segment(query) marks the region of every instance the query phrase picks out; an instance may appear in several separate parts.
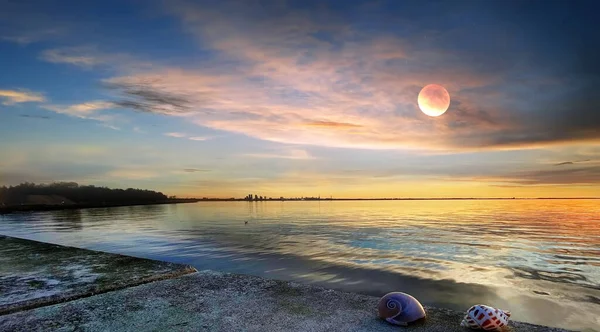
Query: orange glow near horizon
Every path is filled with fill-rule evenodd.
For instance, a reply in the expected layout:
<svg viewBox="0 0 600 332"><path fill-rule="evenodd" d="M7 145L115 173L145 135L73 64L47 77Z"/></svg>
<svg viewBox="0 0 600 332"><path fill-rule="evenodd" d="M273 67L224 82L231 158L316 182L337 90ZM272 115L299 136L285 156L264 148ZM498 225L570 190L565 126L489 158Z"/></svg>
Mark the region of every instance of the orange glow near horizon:
<svg viewBox="0 0 600 332"><path fill-rule="evenodd" d="M75 42L97 38L86 29L77 29L79 14L74 12L73 33L82 33L77 39L67 33L33 35L18 28L31 13L26 6L4 16L16 24L0 37L7 63L19 59L0 80L0 186L27 182L44 183L65 181L119 188L143 188L180 196L209 197L243 197L252 192L266 196L403 197L600 197L600 140L600 123L595 58L574 45L570 34L537 33L546 29L528 29L528 20L517 26L502 19L474 27L465 20L439 22L439 27L424 24L410 14L404 22L413 28L402 31L377 24L381 31L367 29L346 11L315 16L292 4L283 1L276 16L237 1L222 7L219 2L206 6L185 2L157 2L156 12L165 14L164 21L130 15L120 23L132 43L114 42L125 37L117 30L105 31L106 41L93 46ZM154 39L134 35L140 31L164 31ZM547 29L555 28L554 20L547 19ZM482 18L475 5L472 18ZM397 10L398 18L413 11ZM523 37L517 40L503 37L516 34ZM99 20L114 23L109 17L95 17ZM594 29L582 29L580 38ZM131 30L128 25L148 28ZM481 40L491 41L482 48Z"/></svg>
<svg viewBox="0 0 600 332"><path fill-rule="evenodd" d="M398 183L383 183L346 186L342 184L316 185L307 187L299 186L282 186L280 190L274 185L255 183L257 184L247 187L252 189L243 190L225 187L211 191L196 191L190 188L173 187L168 190L182 197L242 198L249 193L275 198L284 197L317 197L326 198L331 196L335 198L513 198L570 198L583 197L595 198L600 197L600 190L593 186L525 185L520 186L491 184L482 182L446 182L424 181L422 182Z"/></svg>

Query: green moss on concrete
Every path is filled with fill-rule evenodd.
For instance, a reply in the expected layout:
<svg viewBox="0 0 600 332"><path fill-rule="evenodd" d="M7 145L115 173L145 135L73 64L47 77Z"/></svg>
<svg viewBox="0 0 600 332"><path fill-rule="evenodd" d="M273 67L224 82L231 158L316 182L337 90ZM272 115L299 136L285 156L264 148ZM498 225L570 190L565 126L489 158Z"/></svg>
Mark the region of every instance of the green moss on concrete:
<svg viewBox="0 0 600 332"><path fill-rule="evenodd" d="M42 281L36 280L31 280L26 283L31 287L37 289L39 289L47 285L46 284L46 283Z"/></svg>
<svg viewBox="0 0 600 332"><path fill-rule="evenodd" d="M196 271L189 266L81 249L50 244L4 236L0 236L0 314L58 302L113 290L150 281L163 279Z"/></svg>

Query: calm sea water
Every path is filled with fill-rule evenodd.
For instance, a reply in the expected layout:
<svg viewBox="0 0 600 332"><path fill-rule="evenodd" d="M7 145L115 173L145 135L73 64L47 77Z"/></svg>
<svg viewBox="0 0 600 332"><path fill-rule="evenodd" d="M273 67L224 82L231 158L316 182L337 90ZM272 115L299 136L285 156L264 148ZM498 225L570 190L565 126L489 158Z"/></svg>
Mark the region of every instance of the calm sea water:
<svg viewBox="0 0 600 332"><path fill-rule="evenodd" d="M425 304L465 310L473 304L484 303L513 311L513 319L573 329L600 329L600 200L480 200L476 201L379 201L287 202L206 202L186 204L106 208L0 215L0 234L194 265L197 269L211 269L296 281L380 296L389 291L403 291L413 294Z"/></svg>

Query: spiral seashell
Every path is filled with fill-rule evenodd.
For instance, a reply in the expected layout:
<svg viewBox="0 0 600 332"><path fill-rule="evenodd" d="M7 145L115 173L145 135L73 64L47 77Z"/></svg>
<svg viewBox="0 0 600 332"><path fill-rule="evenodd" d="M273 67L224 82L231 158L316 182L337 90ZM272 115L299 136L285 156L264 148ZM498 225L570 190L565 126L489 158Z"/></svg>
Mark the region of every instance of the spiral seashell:
<svg viewBox="0 0 600 332"><path fill-rule="evenodd" d="M471 307L462 321L461 326L473 329L482 329L487 331L494 330L498 330L507 325L511 314L510 311L506 311L488 306L479 304Z"/></svg>
<svg viewBox="0 0 600 332"><path fill-rule="evenodd" d="M420 302L410 295L400 292L392 292L383 296L378 303L378 316L392 324L405 326L414 321L424 318L426 315L425 311Z"/></svg>

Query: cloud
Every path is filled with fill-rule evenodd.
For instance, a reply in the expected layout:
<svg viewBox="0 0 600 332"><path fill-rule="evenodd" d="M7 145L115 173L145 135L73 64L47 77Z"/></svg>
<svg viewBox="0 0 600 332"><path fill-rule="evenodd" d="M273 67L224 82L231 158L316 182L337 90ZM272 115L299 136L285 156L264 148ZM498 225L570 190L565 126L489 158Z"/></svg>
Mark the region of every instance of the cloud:
<svg viewBox="0 0 600 332"><path fill-rule="evenodd" d="M92 101L88 102L79 104L71 105L66 108L61 109L65 114L78 115L87 115L99 110L108 109L114 107L114 104L104 101Z"/></svg>
<svg viewBox="0 0 600 332"><path fill-rule="evenodd" d="M25 35L16 35L14 36L8 36L0 37L0 39L20 44L25 45L26 45L35 41L40 40L36 37Z"/></svg>
<svg viewBox="0 0 600 332"><path fill-rule="evenodd" d="M574 162L569 161L567 162L563 162L555 164L553 165L555 166L570 165L574 164Z"/></svg>
<svg viewBox="0 0 600 332"><path fill-rule="evenodd" d="M511 175L514 179L506 179L500 181L507 182L523 185L592 185L597 186L600 182L600 165L593 165L595 166L548 170L542 170L522 172L516 172Z"/></svg>
<svg viewBox="0 0 600 332"><path fill-rule="evenodd" d="M172 132L168 133L165 133L164 135L169 137L178 138L185 138L194 141L204 141L212 139L212 137L202 136L192 136L185 133L177 132Z"/></svg>
<svg viewBox="0 0 600 332"><path fill-rule="evenodd" d="M51 117L47 116L30 115L28 114L22 114L18 116L21 117L26 118L43 119L48 120L46 119L51 119Z"/></svg>
<svg viewBox="0 0 600 332"><path fill-rule="evenodd" d="M117 130L118 131L122 129L118 127L113 125L106 124L102 124L102 126L113 130Z"/></svg>
<svg viewBox="0 0 600 332"><path fill-rule="evenodd" d="M87 67L92 67L100 64L104 62L100 57L84 53L81 49L75 48L65 48L63 49L55 49L45 50L41 55L41 59L48 62L57 63L64 63L78 66Z"/></svg>
<svg viewBox="0 0 600 332"><path fill-rule="evenodd" d="M205 137L198 136L194 137L188 137L189 140L198 141L205 141L211 139L210 137Z"/></svg>
<svg viewBox="0 0 600 332"><path fill-rule="evenodd" d="M105 114L98 114L99 110L100 111L111 109L115 107L113 103L105 101L91 101L83 103L70 105L54 105L52 104L40 106L43 108L52 111L56 113L68 115L74 117L85 119L90 119L105 122L115 120L114 116Z"/></svg>
<svg viewBox="0 0 600 332"><path fill-rule="evenodd" d="M146 131L145 131L139 127L138 126L134 126L136 127L133 127L133 131L137 133L146 133Z"/></svg>
<svg viewBox="0 0 600 332"><path fill-rule="evenodd" d="M44 50L40 55L41 60L52 63L73 65L82 68L88 69L102 67L123 71L129 71L152 68L153 64L125 53L114 52L114 53L104 51L95 46L87 45L82 46L77 46L56 48Z"/></svg>
<svg viewBox="0 0 600 332"><path fill-rule="evenodd" d="M469 182L485 183L500 187L546 186L598 186L600 183L600 162L590 160L581 165L577 162L564 162L556 164L538 164L515 167L507 167L503 165L493 168L484 168L473 165L473 166L456 167L443 169L426 169L422 175L426 175L442 181ZM415 170L408 170L409 174L415 174ZM506 169L514 168L518 170L506 170Z"/></svg>
<svg viewBox="0 0 600 332"><path fill-rule="evenodd" d="M171 132L169 133L165 133L164 135L169 137L180 138L185 138L187 135L183 133L175 132Z"/></svg>
<svg viewBox="0 0 600 332"><path fill-rule="evenodd" d="M244 157L258 158L277 159L289 159L302 160L306 160L317 159L310 155L307 151L298 149L292 149L289 153L279 154L266 153L244 154Z"/></svg>
<svg viewBox="0 0 600 332"><path fill-rule="evenodd" d="M205 169L191 168L186 168L182 170L185 172L188 173L205 172L207 172L210 171Z"/></svg>
<svg viewBox="0 0 600 332"><path fill-rule="evenodd" d="M125 98L115 100L114 103L122 107L144 112L174 115L185 113L189 106L189 101L187 97L176 92L159 91L153 88L157 83L160 84L160 78L149 77L140 79L137 77L119 78L104 80L105 87L120 92Z"/></svg>
<svg viewBox="0 0 600 332"><path fill-rule="evenodd" d="M311 127L316 127L337 128L342 129L347 128L359 128L363 126L355 124L349 123L340 122L326 121L312 121L314 122L309 122L304 125Z"/></svg>
<svg viewBox="0 0 600 332"><path fill-rule="evenodd" d="M41 108L60 114L63 114L72 117L96 121L101 122L104 127L119 131L121 128L114 124L118 121L120 122L127 121L126 119L116 114L104 112L116 108L113 103L105 101L90 101L84 103L68 105L60 105L50 104L42 105Z"/></svg>
<svg viewBox="0 0 600 332"><path fill-rule="evenodd" d="M264 140L292 144L371 149L412 149L442 151L456 151L529 148L578 142L592 144L600 141L600 113L592 111L600 107L589 80L563 77L548 73L534 61L519 54L505 54L501 57L462 50L446 43L416 43L413 36L388 34L358 29L339 17L326 14L312 15L309 11L289 10L283 5L263 9L278 15L266 15L252 6L228 3L214 10L186 3L168 6L171 13L181 20L184 30L197 39L199 47L215 56L184 67L167 67L114 77L104 82L119 95L114 104L138 111L181 117L200 126L237 133ZM450 109L440 118L429 118L419 111L416 100L420 87L430 83L442 84L449 90L452 99ZM445 37L445 31L430 34Z"/></svg>
<svg viewBox="0 0 600 332"><path fill-rule="evenodd" d="M54 28L48 28L44 29L40 29L28 31L20 31L20 32L3 36L0 36L0 39L19 44L23 45L27 45L33 43L45 40L54 38L58 36L64 32L64 29Z"/></svg>
<svg viewBox="0 0 600 332"><path fill-rule="evenodd" d="M35 92L24 90L0 90L0 99L4 99L3 100L2 104L7 106L12 105L19 103L32 102L43 102L46 100L43 94Z"/></svg>
<svg viewBox="0 0 600 332"><path fill-rule="evenodd" d="M585 160L570 161L562 162L554 164L554 166L558 166L571 165L578 163L583 163L592 161L589 159L587 159Z"/></svg>

